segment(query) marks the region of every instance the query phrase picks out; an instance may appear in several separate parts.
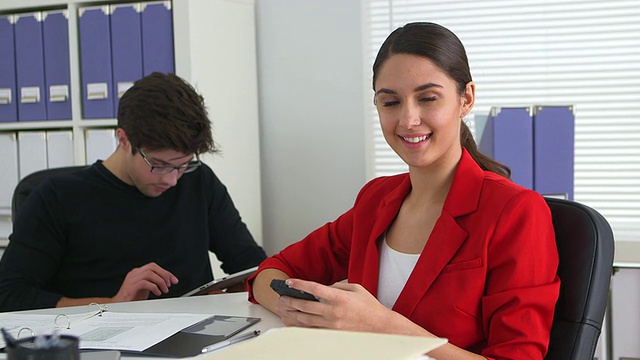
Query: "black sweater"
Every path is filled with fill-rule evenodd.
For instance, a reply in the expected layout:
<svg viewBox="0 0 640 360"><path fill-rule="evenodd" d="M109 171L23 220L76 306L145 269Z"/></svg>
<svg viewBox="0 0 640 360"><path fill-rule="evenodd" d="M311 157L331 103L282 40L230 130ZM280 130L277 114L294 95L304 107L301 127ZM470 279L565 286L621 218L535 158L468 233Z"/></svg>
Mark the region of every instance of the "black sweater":
<svg viewBox="0 0 640 360"><path fill-rule="evenodd" d="M183 175L175 186L158 197L148 197L120 180L103 166L100 160L88 169L47 179L30 195L22 206L7 247L0 261L0 311L54 307L62 296L74 298L93 297L111 297L116 294L129 271L153 261L176 276L179 280L164 297L178 297L213 278L207 250L212 251L222 263L221 268L229 274L260 264L266 254L255 242L239 215L225 187L209 167L203 164L198 170Z"/></svg>

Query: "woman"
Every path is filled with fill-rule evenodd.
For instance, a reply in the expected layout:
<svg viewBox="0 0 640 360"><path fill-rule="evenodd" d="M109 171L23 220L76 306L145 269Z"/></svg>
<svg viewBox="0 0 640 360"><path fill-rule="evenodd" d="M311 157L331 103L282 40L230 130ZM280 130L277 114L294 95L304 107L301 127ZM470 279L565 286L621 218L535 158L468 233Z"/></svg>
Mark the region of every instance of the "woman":
<svg viewBox="0 0 640 360"><path fill-rule="evenodd" d="M391 147L409 165L409 174L373 179L361 190L352 209L264 262L250 281L250 300L258 302L281 317L286 325L439 337L447 338L449 343L433 351L430 356L439 359L544 359L560 285L556 274L558 258L550 212L543 198L533 191L521 187L508 180L509 169L479 153L469 130L462 120L474 106L475 90L463 45L452 32L434 23L412 23L393 31L383 44L373 65L373 87L383 135ZM268 287L271 279L287 279L289 286L311 293L322 301L316 302L279 296Z"/></svg>

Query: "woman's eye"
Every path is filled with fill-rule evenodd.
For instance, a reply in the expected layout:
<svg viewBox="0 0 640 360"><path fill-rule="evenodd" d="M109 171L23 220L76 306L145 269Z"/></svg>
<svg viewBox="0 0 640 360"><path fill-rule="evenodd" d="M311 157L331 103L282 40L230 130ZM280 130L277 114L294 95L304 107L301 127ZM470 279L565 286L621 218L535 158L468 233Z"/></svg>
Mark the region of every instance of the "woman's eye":
<svg viewBox="0 0 640 360"><path fill-rule="evenodd" d="M399 101L385 101L382 103L383 107L388 107L393 106L399 104Z"/></svg>
<svg viewBox="0 0 640 360"><path fill-rule="evenodd" d="M436 99L436 97L434 96L432 97L421 97L419 100L422 102L428 102L435 101Z"/></svg>

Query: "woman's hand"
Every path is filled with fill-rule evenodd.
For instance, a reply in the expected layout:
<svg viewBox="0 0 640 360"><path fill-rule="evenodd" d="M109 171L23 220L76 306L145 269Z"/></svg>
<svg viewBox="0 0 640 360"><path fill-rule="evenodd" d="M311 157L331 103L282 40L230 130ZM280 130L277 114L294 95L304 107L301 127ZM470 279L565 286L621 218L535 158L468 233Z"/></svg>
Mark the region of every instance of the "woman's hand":
<svg viewBox="0 0 640 360"><path fill-rule="evenodd" d="M313 327L357 331L380 332L389 332L389 321L399 315L382 305L378 300L359 284L336 283L331 286L322 285L318 283L296 279L288 279L287 284L292 287L313 294L322 301L316 302L284 296L277 302L275 311L287 326Z"/></svg>
<svg viewBox="0 0 640 360"><path fill-rule="evenodd" d="M359 284L336 283L328 287L318 283L296 279L288 279L287 284L292 287L312 294L320 298L320 302L298 299L286 296L280 297L276 304L275 311L287 326L311 327L370 332L433 337L433 334L419 326L400 314L385 307L372 295ZM427 354L432 357L443 360L486 359L485 357L469 352L448 343Z"/></svg>

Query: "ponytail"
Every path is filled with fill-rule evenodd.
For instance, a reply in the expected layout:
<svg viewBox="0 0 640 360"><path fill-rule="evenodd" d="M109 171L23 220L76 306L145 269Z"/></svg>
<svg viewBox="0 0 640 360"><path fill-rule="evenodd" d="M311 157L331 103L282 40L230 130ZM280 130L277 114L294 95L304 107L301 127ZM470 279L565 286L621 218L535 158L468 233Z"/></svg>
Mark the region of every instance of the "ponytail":
<svg viewBox="0 0 640 360"><path fill-rule="evenodd" d="M493 172L508 179L511 177L511 171L509 167L481 153L477 147L475 140L474 140L470 130L464 121L461 121L461 144L468 151L471 156L482 169L488 171Z"/></svg>

